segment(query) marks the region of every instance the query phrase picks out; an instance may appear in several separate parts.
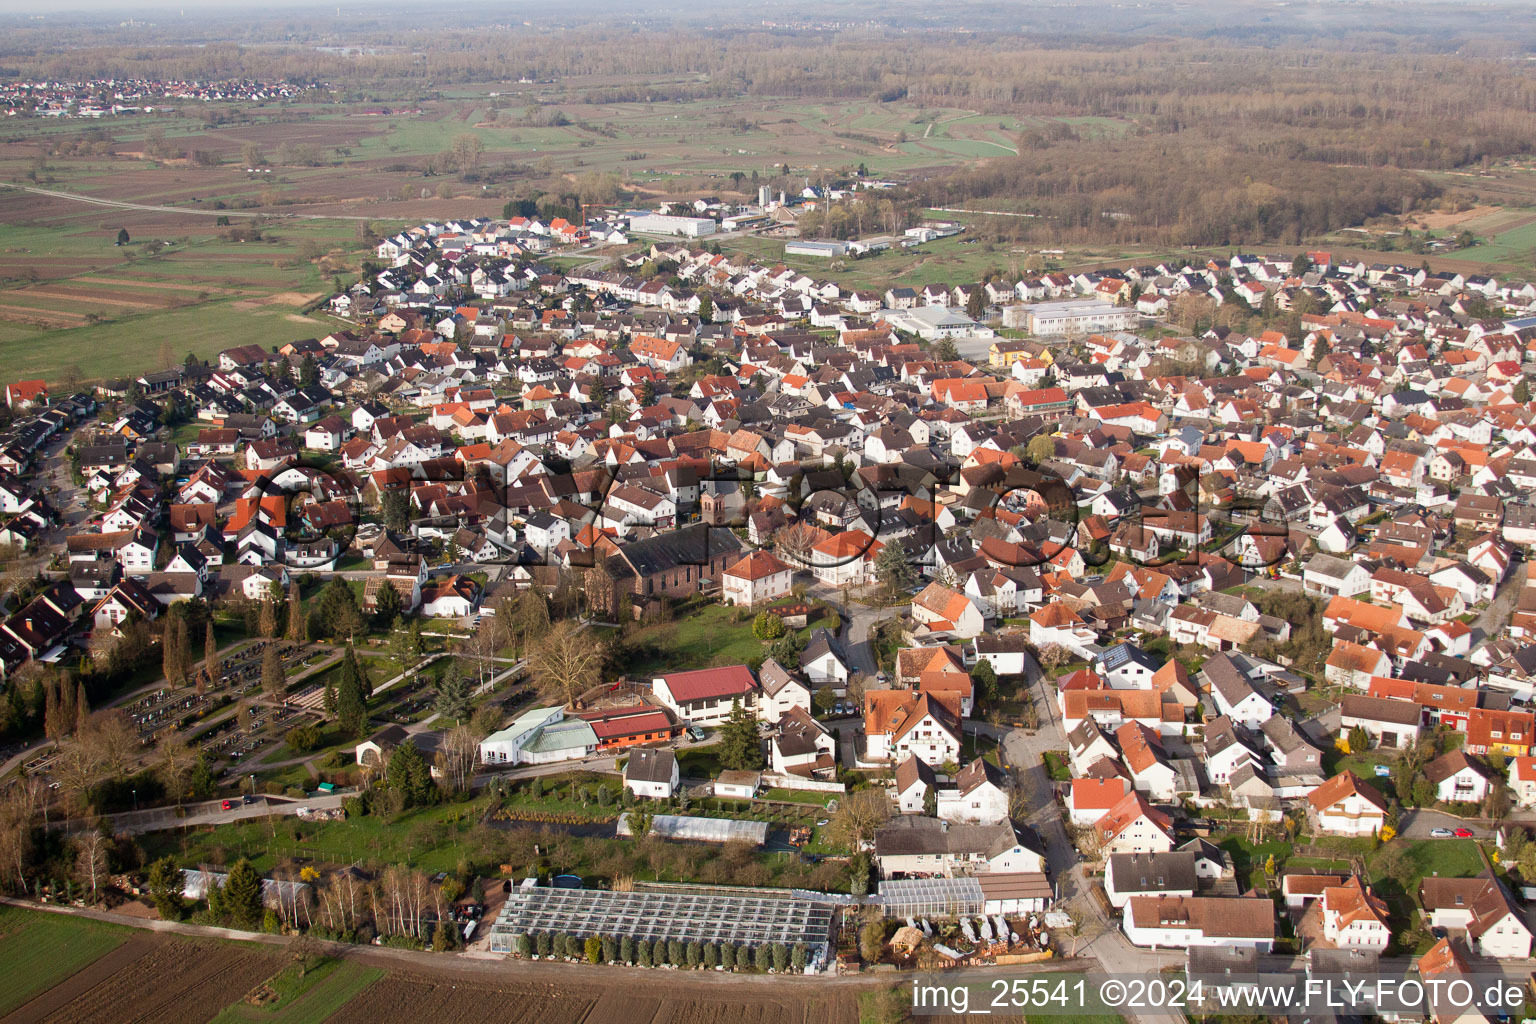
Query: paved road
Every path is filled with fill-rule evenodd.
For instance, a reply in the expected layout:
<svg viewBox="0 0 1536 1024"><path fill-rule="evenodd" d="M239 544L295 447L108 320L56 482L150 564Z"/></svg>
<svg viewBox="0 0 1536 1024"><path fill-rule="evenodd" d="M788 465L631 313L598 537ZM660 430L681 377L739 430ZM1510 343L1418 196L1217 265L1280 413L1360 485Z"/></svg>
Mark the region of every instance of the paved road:
<svg viewBox="0 0 1536 1024"><path fill-rule="evenodd" d="M11 183L0 183L7 187L33 194L74 201L96 206L152 212L158 212L252 219L256 218L279 219L335 219L361 221L374 219L370 217L338 214L300 214L265 211L251 211L221 210L139 204Z"/></svg>
<svg viewBox="0 0 1536 1024"><path fill-rule="evenodd" d="M1474 623L1474 628L1481 630L1485 637L1493 637L1507 627L1519 595L1523 589L1528 575L1528 562L1520 562L1498 587L1494 599Z"/></svg>

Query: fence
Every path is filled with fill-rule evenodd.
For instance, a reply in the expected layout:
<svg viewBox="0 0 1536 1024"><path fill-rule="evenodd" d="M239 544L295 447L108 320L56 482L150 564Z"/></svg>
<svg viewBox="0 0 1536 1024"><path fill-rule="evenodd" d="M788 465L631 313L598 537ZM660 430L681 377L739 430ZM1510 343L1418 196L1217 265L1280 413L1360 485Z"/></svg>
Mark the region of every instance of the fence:
<svg viewBox="0 0 1536 1024"><path fill-rule="evenodd" d="M832 793L846 793L846 787L841 782L815 780L788 773L764 772L761 777L763 786L767 788L777 788Z"/></svg>

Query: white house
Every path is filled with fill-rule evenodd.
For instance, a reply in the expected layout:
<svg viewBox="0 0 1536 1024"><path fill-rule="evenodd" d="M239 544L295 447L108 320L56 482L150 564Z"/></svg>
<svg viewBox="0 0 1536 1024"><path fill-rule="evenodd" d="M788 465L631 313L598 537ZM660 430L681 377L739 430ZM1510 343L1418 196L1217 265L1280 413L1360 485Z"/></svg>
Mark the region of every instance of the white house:
<svg viewBox="0 0 1536 1024"><path fill-rule="evenodd" d="M1275 936L1274 909L1268 899L1236 897L1134 896L1127 901L1123 910L1122 927L1127 938L1136 946L1162 948L1217 947L1250 948L1260 952L1270 952Z"/></svg>
<svg viewBox="0 0 1536 1024"><path fill-rule="evenodd" d="M1424 776L1435 785L1438 799L1447 802L1467 802L1480 803L1487 795L1490 784L1489 771L1481 763L1458 748L1433 759L1423 769Z"/></svg>
<svg viewBox="0 0 1536 1024"><path fill-rule="evenodd" d="M915 815L902 815L876 831L874 842L875 859L883 878L942 875L948 877L988 873L1044 873L1046 865L1044 853L1025 842L1010 823L987 825L954 824L940 819Z"/></svg>
<svg viewBox="0 0 1536 1024"><path fill-rule="evenodd" d="M1173 849L1173 831L1171 821L1167 815L1153 808L1142 793L1134 791L1123 797L1094 824L1102 857L1117 853L1162 853Z"/></svg>
<svg viewBox="0 0 1536 1024"><path fill-rule="evenodd" d="M671 798L677 791L680 779L677 758L671 749L641 748L631 753L623 773L624 786L636 796L663 799Z"/></svg>
<svg viewBox="0 0 1536 1024"><path fill-rule="evenodd" d="M809 777L825 777L831 775L836 768L837 737L801 707L794 707L784 713L777 721L775 730L770 742L771 754L770 763L774 772Z"/></svg>
<svg viewBox="0 0 1536 1024"><path fill-rule="evenodd" d="M1312 791L1308 796L1308 808L1318 830L1325 833L1350 836L1368 836L1379 831L1385 823L1387 804L1379 792L1350 770L1345 770Z"/></svg>
<svg viewBox="0 0 1536 1024"><path fill-rule="evenodd" d="M1323 889L1321 908L1323 925L1323 937L1337 948L1367 950L1379 952L1384 951L1392 935L1387 921L1388 909L1386 903L1370 891L1357 876L1353 876L1344 884Z"/></svg>
<svg viewBox="0 0 1536 1024"><path fill-rule="evenodd" d="M1532 931L1508 890L1492 873L1486 870L1475 878L1454 878L1428 874L1420 882L1420 903L1434 928L1464 929L1473 952L1483 956L1501 959L1527 959L1531 955Z"/></svg>
<svg viewBox="0 0 1536 1024"><path fill-rule="evenodd" d="M939 789L937 796L937 811L940 818L953 822L972 824L991 824L1008 820L1008 797L1005 777L1000 768L979 757L962 769L955 778L955 789Z"/></svg>
<svg viewBox="0 0 1536 1024"><path fill-rule="evenodd" d="M920 758L910 754L896 769L894 795L900 812L906 814L924 814L928 795L937 788L935 772Z"/></svg>
<svg viewBox="0 0 1536 1024"><path fill-rule="evenodd" d="M957 699L951 694L915 693L909 690L874 690L865 693L866 761L900 761L914 754L933 767L959 762L961 745L960 713Z"/></svg>
<svg viewBox="0 0 1536 1024"><path fill-rule="evenodd" d="M722 600L728 604L749 607L771 602L791 592L792 568L767 550L757 550L733 564L722 574Z"/></svg>

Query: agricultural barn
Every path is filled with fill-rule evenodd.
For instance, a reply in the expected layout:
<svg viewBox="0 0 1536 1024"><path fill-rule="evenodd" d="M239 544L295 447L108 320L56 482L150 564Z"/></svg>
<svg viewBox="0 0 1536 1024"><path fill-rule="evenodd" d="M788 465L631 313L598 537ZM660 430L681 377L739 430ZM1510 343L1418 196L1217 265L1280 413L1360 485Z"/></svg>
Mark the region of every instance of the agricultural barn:
<svg viewBox="0 0 1536 1024"><path fill-rule="evenodd" d="M637 882L633 891L583 890L531 886L525 883L511 892L490 934L491 952L512 953L519 935L566 934L582 938L607 936L638 939L733 944L752 948L775 943L806 945L808 970L824 966L830 953L833 906L781 890Z"/></svg>

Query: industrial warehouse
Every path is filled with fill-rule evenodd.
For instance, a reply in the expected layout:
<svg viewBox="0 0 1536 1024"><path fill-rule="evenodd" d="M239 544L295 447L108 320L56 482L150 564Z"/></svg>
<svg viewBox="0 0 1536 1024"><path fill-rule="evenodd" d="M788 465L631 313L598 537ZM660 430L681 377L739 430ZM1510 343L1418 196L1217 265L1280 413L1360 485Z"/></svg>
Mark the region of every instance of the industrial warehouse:
<svg viewBox="0 0 1536 1024"><path fill-rule="evenodd" d="M834 905L781 890L637 882L633 891L552 888L526 882L511 892L490 934L491 952L514 953L520 936L567 935L579 938L602 937L728 944L751 948L776 944L806 947L808 970L824 968L830 960Z"/></svg>

